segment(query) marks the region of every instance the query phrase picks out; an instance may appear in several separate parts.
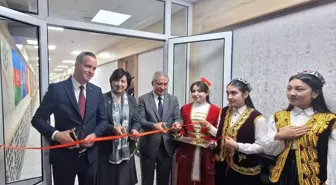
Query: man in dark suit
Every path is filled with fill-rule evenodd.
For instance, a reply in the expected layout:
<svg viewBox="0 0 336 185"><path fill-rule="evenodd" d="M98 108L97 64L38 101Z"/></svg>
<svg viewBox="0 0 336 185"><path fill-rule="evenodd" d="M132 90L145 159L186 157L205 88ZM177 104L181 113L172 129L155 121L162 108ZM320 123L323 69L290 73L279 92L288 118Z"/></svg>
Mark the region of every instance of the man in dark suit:
<svg viewBox="0 0 336 185"><path fill-rule="evenodd" d="M55 149L50 150L50 160L53 170L54 185L73 185L76 175L78 176L79 185L91 185L95 184L96 171L97 165L98 149L93 142L87 140L102 136L107 126L107 119L103 96L100 88L88 82L94 75L97 64L96 58L94 54L90 52L82 52L76 58L75 66L73 75L66 80L54 84L50 84L48 90L43 99L32 120L32 124L42 135L50 140L52 145L68 143L73 142L75 138L83 139L87 141L78 147L74 147ZM55 127L52 127L48 122L51 114L54 114L55 122ZM71 137L72 132L76 133Z"/></svg>
<svg viewBox="0 0 336 185"><path fill-rule="evenodd" d="M156 72L153 77L152 81L153 91L139 97L139 111L142 128L144 131L157 130L161 130L165 128L164 123L167 127L180 128L181 119L178 101L176 97L166 92L168 84L168 76L161 72ZM164 133L159 133L142 137L140 139L141 166L142 176L142 185L153 185L154 170L156 165L157 185L168 185L170 180L170 175L172 164L172 160L175 150L175 145L171 133L168 132Z"/></svg>

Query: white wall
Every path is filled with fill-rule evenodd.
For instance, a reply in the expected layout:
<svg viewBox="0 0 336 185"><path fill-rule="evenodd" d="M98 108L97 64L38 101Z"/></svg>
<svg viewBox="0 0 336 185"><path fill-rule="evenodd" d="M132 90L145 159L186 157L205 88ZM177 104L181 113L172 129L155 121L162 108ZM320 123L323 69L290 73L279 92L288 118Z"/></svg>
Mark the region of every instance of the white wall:
<svg viewBox="0 0 336 185"><path fill-rule="evenodd" d="M300 71L308 69L317 70L323 75L326 81L326 85L323 89L326 100L332 111L336 111L336 67L335 63L336 53L336 1L325 5L316 7L276 18L234 30L233 45L233 61L232 68L233 77L244 77L248 79L252 86L253 90L251 96L257 109L259 109L264 115L268 117L274 112L284 109L289 104L285 93L287 83L290 77Z"/></svg>
<svg viewBox="0 0 336 185"><path fill-rule="evenodd" d="M163 71L163 50L162 48L144 53L138 55L138 85L138 95L140 96L147 93L151 91L152 89L151 81L154 73L157 71Z"/></svg>
<svg viewBox="0 0 336 185"><path fill-rule="evenodd" d="M100 87L101 88L103 93L110 91L110 87L109 80L110 76L115 69L117 69L118 65L119 64L115 61L108 63L97 67L96 71L94 76L90 82Z"/></svg>

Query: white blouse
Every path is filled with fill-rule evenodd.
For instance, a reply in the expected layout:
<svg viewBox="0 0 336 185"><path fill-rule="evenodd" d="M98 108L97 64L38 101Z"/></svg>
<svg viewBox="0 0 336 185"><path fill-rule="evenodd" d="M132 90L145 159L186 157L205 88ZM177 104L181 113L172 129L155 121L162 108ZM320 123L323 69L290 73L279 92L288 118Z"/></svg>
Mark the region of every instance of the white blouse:
<svg viewBox="0 0 336 185"><path fill-rule="evenodd" d="M269 120L267 126L267 132L266 136L262 139L260 144L263 146L263 149L266 154L276 156L280 154L284 150L285 146L284 141L279 140L275 140L274 138L277 132L276 124L272 115ZM336 185L336 132L334 129L330 136L328 146L328 157L327 170L328 174L327 185ZM312 107L303 110L295 106L290 113L290 121L292 126L301 126L307 123L314 114L314 111ZM294 142L292 148L294 149L296 148L295 144Z"/></svg>
<svg viewBox="0 0 336 185"><path fill-rule="evenodd" d="M255 123L255 131L254 129L255 135L255 143L249 144L251 143L238 143L238 151L247 154L254 154L263 153L263 147L258 144L263 136L267 133L267 128L265 128L266 123L266 119L263 117L261 117L257 119ZM236 122L246 109L248 107L244 106L238 109L234 109L233 113L231 117L231 121L230 126L231 126L237 123Z"/></svg>
<svg viewBox="0 0 336 185"><path fill-rule="evenodd" d="M194 102L192 106L191 119L194 120L206 120L208 112L210 108L210 104L209 103L201 104ZM208 129L210 134L215 137L216 137L217 132L217 128L212 125L210 125ZM198 124L194 126L199 126Z"/></svg>

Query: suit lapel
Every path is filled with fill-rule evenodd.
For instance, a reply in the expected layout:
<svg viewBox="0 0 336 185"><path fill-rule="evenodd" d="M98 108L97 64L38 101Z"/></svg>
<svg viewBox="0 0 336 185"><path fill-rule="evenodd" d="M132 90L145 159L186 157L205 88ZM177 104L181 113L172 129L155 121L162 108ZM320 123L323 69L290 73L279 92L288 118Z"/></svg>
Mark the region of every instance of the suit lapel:
<svg viewBox="0 0 336 185"><path fill-rule="evenodd" d="M165 93L163 101L163 113L162 120L167 120L164 118L166 118L169 106L169 98Z"/></svg>
<svg viewBox="0 0 336 185"><path fill-rule="evenodd" d="M129 95L127 95L128 97L129 112L129 125L131 123L133 114L133 111L136 111L134 109L134 105L132 99L131 101L131 96Z"/></svg>
<svg viewBox="0 0 336 185"><path fill-rule="evenodd" d="M87 83L86 88L86 104L85 109L84 120L85 120L90 117L90 116L95 109L91 106L94 105L94 93L92 87L90 83ZM98 101L97 99L96 101Z"/></svg>
<svg viewBox="0 0 336 185"><path fill-rule="evenodd" d="M149 99L149 101L152 105L153 110L157 118L157 120L161 120L161 119L158 112L156 102L155 102L153 93L151 92L148 101Z"/></svg>
<svg viewBox="0 0 336 185"><path fill-rule="evenodd" d="M112 123L113 123L112 108L112 101L113 103L111 92L109 92L106 94L108 98L107 102L108 100L107 104L107 108L108 116L111 122Z"/></svg>
<svg viewBox="0 0 336 185"><path fill-rule="evenodd" d="M76 100L74 89L73 85L71 81L71 78L70 78L65 82L64 87L64 88L70 100L70 101L73 105L77 111L79 115L80 115L78 103Z"/></svg>

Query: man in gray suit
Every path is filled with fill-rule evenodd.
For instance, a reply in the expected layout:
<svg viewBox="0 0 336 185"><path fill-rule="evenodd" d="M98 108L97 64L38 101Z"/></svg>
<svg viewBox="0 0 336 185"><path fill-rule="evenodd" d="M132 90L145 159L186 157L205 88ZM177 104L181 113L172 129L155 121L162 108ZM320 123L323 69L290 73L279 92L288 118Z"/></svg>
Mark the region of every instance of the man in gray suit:
<svg viewBox="0 0 336 185"><path fill-rule="evenodd" d="M168 84L168 76L162 72L156 72L153 77L152 83L153 91L139 97L139 112L141 119L142 128L144 131L161 130L165 127L179 129L181 126L181 119L178 101L176 97L166 92ZM170 175L172 164L172 158L175 151L175 143L172 139L172 135L169 131L164 133L159 133L145 136L140 138L141 167L142 175L142 185L153 185L154 171L156 166L157 185L168 185L170 181Z"/></svg>

